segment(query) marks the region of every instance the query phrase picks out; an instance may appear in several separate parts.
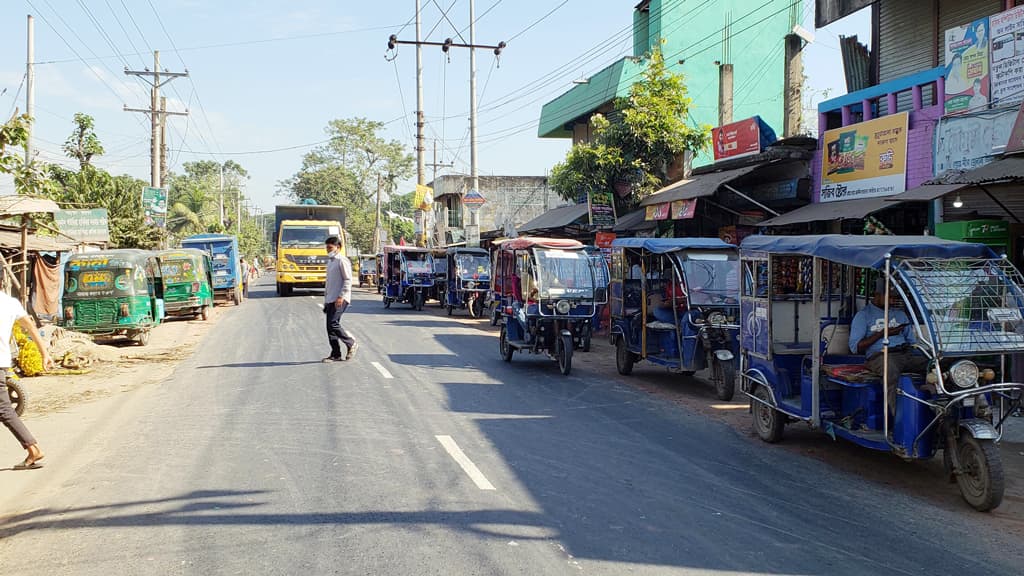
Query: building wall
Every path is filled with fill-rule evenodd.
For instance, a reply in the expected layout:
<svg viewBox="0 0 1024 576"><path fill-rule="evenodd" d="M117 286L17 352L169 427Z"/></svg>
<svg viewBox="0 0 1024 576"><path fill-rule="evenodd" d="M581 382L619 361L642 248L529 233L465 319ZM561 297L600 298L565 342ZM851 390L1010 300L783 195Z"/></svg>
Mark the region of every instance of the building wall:
<svg viewBox="0 0 1024 576"><path fill-rule="evenodd" d="M510 217L515 226L522 225L552 208L567 204L550 187L545 176L479 176L480 192L486 200L479 214L480 231L488 231L502 228L506 220ZM471 177L462 175L448 175L439 177L432 185L435 192L435 202L441 203L452 199L453 204L457 205L455 198L459 198L471 188ZM463 223L450 222L450 225L458 227Z"/></svg>

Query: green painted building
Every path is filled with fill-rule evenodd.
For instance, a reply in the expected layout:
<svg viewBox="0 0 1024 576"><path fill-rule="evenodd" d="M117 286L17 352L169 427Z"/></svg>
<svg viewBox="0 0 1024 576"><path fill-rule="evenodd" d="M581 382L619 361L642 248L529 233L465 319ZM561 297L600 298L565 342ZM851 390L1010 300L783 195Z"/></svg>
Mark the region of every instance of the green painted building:
<svg viewBox="0 0 1024 576"><path fill-rule="evenodd" d="M690 123L697 125L719 125L719 64L733 64L733 120L739 120L758 115L780 135L783 131L784 106L785 38L802 19L805 0L645 0L634 6L632 31L633 43L632 55L618 60L543 106L539 126L539 136L546 138L573 138L574 143L590 139L588 119L596 112L609 113L615 97L626 96L631 85L640 79L645 64L644 55L661 42L666 63L671 71L683 74L691 98ZM712 159L709 151L696 157L695 166L710 163Z"/></svg>

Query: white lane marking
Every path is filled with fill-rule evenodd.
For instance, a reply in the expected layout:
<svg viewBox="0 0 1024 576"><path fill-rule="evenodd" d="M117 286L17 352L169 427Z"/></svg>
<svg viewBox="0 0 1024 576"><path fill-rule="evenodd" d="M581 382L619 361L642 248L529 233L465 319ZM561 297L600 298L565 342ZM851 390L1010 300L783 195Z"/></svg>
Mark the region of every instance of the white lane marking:
<svg viewBox="0 0 1024 576"><path fill-rule="evenodd" d="M451 436L445 435L436 435L435 437L441 444L452 458L456 461L464 471L477 486L480 490L495 490L495 488L471 460L464 453Z"/></svg>
<svg viewBox="0 0 1024 576"><path fill-rule="evenodd" d="M382 365L378 362L375 361L370 363L377 369L377 371L381 374L383 378L388 379L393 379L393 375Z"/></svg>

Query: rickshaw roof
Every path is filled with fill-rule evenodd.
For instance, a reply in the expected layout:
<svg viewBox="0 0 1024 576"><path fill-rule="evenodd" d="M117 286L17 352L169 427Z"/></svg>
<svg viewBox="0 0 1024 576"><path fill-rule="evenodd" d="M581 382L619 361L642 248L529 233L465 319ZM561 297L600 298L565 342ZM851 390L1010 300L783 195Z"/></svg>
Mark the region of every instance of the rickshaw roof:
<svg viewBox="0 0 1024 576"><path fill-rule="evenodd" d="M108 250L71 255L68 262L105 261L106 265L111 266L138 265L143 263L150 257L156 255L152 252L138 249L118 249L114 250Z"/></svg>
<svg viewBox="0 0 1024 576"><path fill-rule="evenodd" d="M522 250L535 247L561 249L581 249L584 245L580 242L576 240L534 237L520 237L503 242L500 246L500 250Z"/></svg>
<svg viewBox="0 0 1024 576"><path fill-rule="evenodd" d="M886 255L905 258L995 258L995 253L986 245L940 239L934 236L838 235L784 236L752 235L742 241L741 250L745 252L756 251L821 257L842 264L866 268L881 268L884 264Z"/></svg>
<svg viewBox="0 0 1024 576"><path fill-rule="evenodd" d="M475 247L451 247L447 249L447 254L451 255L458 254L472 254L485 256L489 255L488 251L484 249Z"/></svg>
<svg viewBox="0 0 1024 576"><path fill-rule="evenodd" d="M164 258L185 257L184 256L201 258L210 256L209 254L202 250L194 248L178 248L176 249L168 249L157 252L157 257Z"/></svg>
<svg viewBox="0 0 1024 576"><path fill-rule="evenodd" d="M645 250L657 254L661 254L690 249L720 250L735 249L736 246L725 242L717 238L692 238L618 238L612 241L612 248L628 248Z"/></svg>
<svg viewBox="0 0 1024 576"><path fill-rule="evenodd" d="M431 253L431 249L423 247L409 246L389 245L384 247L384 252L401 252L424 253Z"/></svg>

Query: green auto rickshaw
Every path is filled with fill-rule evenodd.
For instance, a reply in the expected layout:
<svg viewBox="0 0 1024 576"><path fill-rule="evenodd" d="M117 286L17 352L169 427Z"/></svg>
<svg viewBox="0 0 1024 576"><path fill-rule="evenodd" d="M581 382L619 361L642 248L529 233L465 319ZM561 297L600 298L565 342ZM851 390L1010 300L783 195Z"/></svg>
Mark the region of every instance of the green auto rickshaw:
<svg viewBox="0 0 1024 576"><path fill-rule="evenodd" d="M210 311L214 304L213 296L212 263L208 252L191 248L165 250L158 253L164 287L164 300L167 316L183 316L200 317L204 320L208 320Z"/></svg>
<svg viewBox="0 0 1024 576"><path fill-rule="evenodd" d="M63 301L63 325L72 330L103 337L123 336L144 345L148 343L151 330L164 319L163 283L158 255L152 252L130 249L121 249L74 255L68 260L65 270Z"/></svg>

